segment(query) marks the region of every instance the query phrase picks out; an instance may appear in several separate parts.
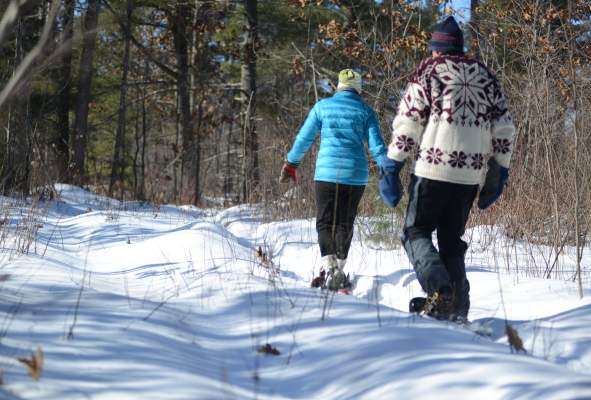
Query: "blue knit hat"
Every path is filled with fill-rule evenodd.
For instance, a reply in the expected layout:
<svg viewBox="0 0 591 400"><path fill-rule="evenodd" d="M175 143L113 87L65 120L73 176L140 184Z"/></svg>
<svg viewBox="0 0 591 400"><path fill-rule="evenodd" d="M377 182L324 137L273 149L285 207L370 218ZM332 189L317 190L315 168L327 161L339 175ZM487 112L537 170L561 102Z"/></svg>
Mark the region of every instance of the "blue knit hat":
<svg viewBox="0 0 591 400"><path fill-rule="evenodd" d="M463 33L455 19L450 15L437 26L431 37L430 44L432 50L446 53L449 52L464 52L464 42Z"/></svg>

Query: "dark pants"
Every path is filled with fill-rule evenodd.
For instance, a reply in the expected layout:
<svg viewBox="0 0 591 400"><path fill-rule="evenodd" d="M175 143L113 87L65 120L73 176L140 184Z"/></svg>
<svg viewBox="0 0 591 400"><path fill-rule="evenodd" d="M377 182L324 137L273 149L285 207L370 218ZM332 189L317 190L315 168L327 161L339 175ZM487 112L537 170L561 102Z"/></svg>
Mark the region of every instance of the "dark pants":
<svg viewBox="0 0 591 400"><path fill-rule="evenodd" d="M470 211L478 190L478 185L465 185L433 180L419 177L413 175L409 187L409 202L406 215L402 239L404 247L416 273L418 281L425 292L431 294L443 286L450 286L454 289L456 302L456 312L466 318L470 307L469 296L469 283L466 277L464 257L468 246L461 238L464 233ZM432 233L435 229L437 233L438 252L432 241Z"/></svg>
<svg viewBox="0 0 591 400"><path fill-rule="evenodd" d="M317 181L315 183L316 205L317 210L316 227L321 254L321 256L332 255L336 255L338 259L346 259L351 244L353 233L354 223L357 213L358 206L364 192L365 186L357 186Z"/></svg>

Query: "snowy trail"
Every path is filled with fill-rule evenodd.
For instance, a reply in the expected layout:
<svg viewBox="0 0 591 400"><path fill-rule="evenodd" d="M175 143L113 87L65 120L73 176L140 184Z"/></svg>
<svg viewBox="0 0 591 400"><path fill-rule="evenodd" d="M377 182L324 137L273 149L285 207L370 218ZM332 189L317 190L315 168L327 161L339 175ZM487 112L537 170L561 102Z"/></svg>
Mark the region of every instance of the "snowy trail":
<svg viewBox="0 0 591 400"><path fill-rule="evenodd" d="M328 296L307 286L320 265L313 220L264 223L254 208L238 207L220 211L122 204L64 185L61 203L51 204L37 236L36 252L12 258L2 257L0 272L11 277L0 285L0 357L4 383L0 398L51 399L352 399L428 398L545 399L591 399L591 312L590 289L586 289L586 299L578 300L574 283L495 273L485 262L489 253L474 253L468 274L472 285L472 320L491 328L491 337L483 337L454 324L418 318L405 312L410 297L421 294L415 276L402 250L371 250L357 234L346 269L359 277L354 296ZM45 353L45 365L40 381L34 383L16 358L28 356L39 345ZM510 353L503 334L505 313L523 339L528 355ZM274 268L259 263L254 250L260 245L271 255ZM279 356L261 354L256 350L267 342L280 351ZM505 311L501 308L499 279L502 283Z"/></svg>

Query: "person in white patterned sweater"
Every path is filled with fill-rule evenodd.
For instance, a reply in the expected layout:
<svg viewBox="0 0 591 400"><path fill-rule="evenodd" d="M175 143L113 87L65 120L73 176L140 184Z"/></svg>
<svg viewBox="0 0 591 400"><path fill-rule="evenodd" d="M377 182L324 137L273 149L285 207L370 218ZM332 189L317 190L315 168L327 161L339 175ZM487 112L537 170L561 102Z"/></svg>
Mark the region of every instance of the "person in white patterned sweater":
<svg viewBox="0 0 591 400"><path fill-rule="evenodd" d="M402 194L398 175L407 158L412 157L414 161L409 190L409 201L401 240L416 273L417 278L428 297L411 300L410 311L421 311L440 319L466 320L470 306L469 287L464 260L467 244L461 239L475 198L481 187L478 205L482 210L493 204L500 195L507 180L514 139L515 128L498 81L486 66L464 54L462 31L453 17L448 17L438 25L431 38L432 55L419 65L409 82L392 125L392 138L383 166L379 186L382 197L391 208L396 206ZM431 240L433 231L437 232L437 250ZM496 173L485 174L491 167Z"/></svg>

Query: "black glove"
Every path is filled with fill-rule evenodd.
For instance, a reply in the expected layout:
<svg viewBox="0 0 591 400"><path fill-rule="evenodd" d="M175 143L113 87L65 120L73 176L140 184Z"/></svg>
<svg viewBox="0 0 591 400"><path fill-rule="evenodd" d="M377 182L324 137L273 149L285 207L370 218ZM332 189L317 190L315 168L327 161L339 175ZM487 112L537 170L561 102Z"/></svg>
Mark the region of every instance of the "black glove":
<svg viewBox="0 0 591 400"><path fill-rule="evenodd" d="M488 170L485 179L484 185L480 192L477 204L479 208L483 210L486 209L496 202L502 193L508 179L509 169L501 166L498 163L492 156L488 162Z"/></svg>

